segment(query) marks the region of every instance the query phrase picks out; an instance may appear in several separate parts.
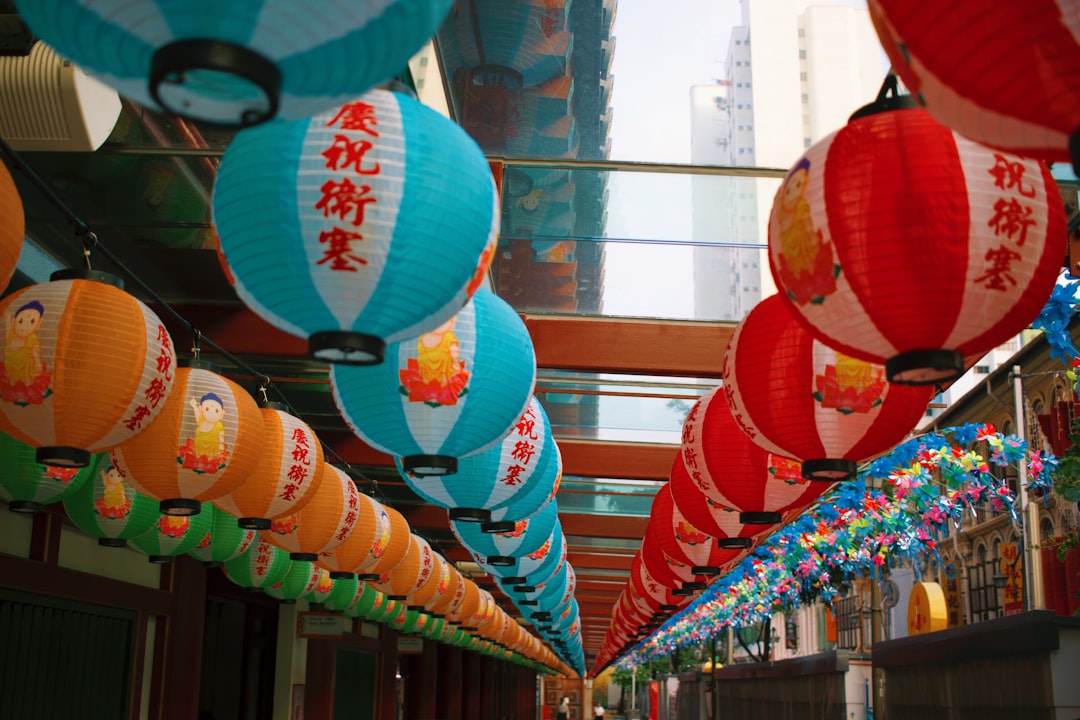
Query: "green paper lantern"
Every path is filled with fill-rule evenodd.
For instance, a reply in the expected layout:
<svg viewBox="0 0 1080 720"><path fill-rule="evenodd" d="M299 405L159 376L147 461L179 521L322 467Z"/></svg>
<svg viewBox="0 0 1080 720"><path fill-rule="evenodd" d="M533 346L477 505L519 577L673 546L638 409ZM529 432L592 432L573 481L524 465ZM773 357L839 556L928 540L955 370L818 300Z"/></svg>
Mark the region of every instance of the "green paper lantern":
<svg viewBox="0 0 1080 720"><path fill-rule="evenodd" d="M445 621L439 618L432 617L427 623L425 627L420 630L420 633L423 637L434 640L439 640L443 630L445 627Z"/></svg>
<svg viewBox="0 0 1080 720"><path fill-rule="evenodd" d="M328 570L319 567L320 575L313 590L304 596L311 604L323 606L333 590L337 581L331 578Z"/></svg>
<svg viewBox="0 0 1080 720"><path fill-rule="evenodd" d="M274 545L259 537L246 552L231 560L224 562L224 572L227 578L238 585L252 589L264 589L284 578L290 568L289 553L278 548Z"/></svg>
<svg viewBox="0 0 1080 720"><path fill-rule="evenodd" d="M205 537L190 552L191 556L201 560L206 567L211 568L222 567L225 562L239 556L252 546L257 536L257 531L238 527L237 518L207 503L202 507L202 513L211 515L210 529Z"/></svg>
<svg viewBox="0 0 1080 720"><path fill-rule="evenodd" d="M203 541L210 531L213 515L209 513L187 516L159 515L158 520L149 531L131 539L130 544L134 549L147 555L150 563L161 564L171 562L175 557L188 553Z"/></svg>
<svg viewBox="0 0 1080 720"><path fill-rule="evenodd" d="M393 609L384 616L382 622L398 632L402 632L405 624L408 612L404 603L397 601L392 601L394 605Z"/></svg>
<svg viewBox="0 0 1080 720"><path fill-rule="evenodd" d="M10 510L17 512L34 513L42 512L47 504L62 501L80 488L94 473L103 454L93 455L88 465L82 468L73 468L43 465L36 461L36 449L0 432L0 457L4 460L3 470L0 474L0 500L6 501Z"/></svg>
<svg viewBox="0 0 1080 720"><path fill-rule="evenodd" d="M430 624L432 619L431 615L422 611L413 609L407 609L403 625L399 631L409 634L420 634Z"/></svg>
<svg viewBox="0 0 1080 720"><path fill-rule="evenodd" d="M366 583L360 582L361 591L356 601L345 611L351 616L366 619L373 619L372 616L378 609L382 609L389 602L385 595L381 593L373 587Z"/></svg>
<svg viewBox="0 0 1080 720"><path fill-rule="evenodd" d="M334 579L334 588L323 604L327 610L344 613L358 601L364 587L363 583L354 577Z"/></svg>
<svg viewBox="0 0 1080 720"><path fill-rule="evenodd" d="M266 594L287 604L293 603L297 600L310 594L315 588L322 575L322 569L312 562L288 560L288 569L284 577L264 588ZM285 551L286 557L290 554Z"/></svg>
<svg viewBox="0 0 1080 720"><path fill-rule="evenodd" d="M69 518L81 530L98 539L99 545L110 547L125 547L126 541L150 531L160 517L158 501L140 493L127 485L125 476L106 455L100 459L93 474L63 501L63 506Z"/></svg>

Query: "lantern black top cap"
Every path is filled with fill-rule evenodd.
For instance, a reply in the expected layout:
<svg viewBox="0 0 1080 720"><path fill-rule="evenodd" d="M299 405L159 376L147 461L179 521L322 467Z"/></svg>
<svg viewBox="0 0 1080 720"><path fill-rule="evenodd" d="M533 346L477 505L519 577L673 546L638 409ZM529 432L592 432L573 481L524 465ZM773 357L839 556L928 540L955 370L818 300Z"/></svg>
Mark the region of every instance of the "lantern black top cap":
<svg viewBox="0 0 1080 720"><path fill-rule="evenodd" d="M911 95L900 93L898 80L896 75L890 71L887 75L877 96L873 102L860 108L849 117L849 122L864 117L884 112L915 108L919 105Z"/></svg>
<svg viewBox="0 0 1080 720"><path fill-rule="evenodd" d="M124 289L124 282L122 278L113 274L101 271L84 268L68 268L55 271L50 276L50 281L72 280L75 279L88 280L111 285L120 289Z"/></svg>

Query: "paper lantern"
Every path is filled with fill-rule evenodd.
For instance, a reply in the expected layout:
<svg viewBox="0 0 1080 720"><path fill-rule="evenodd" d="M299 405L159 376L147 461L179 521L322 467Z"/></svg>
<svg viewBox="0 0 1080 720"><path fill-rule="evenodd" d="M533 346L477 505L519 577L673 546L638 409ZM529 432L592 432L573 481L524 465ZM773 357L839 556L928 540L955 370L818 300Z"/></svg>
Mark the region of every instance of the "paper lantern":
<svg viewBox="0 0 1080 720"><path fill-rule="evenodd" d="M445 617L447 610L456 600L459 594L463 594L462 583L464 579L453 564L443 561L443 565L446 569L446 575L445 582L440 582L440 588L426 606L429 612L437 618Z"/></svg>
<svg viewBox="0 0 1080 720"><path fill-rule="evenodd" d="M409 549L402 562L392 570L386 573L377 581L371 581L374 586L393 600L406 600L409 595L422 587L432 572L435 564L433 551L427 541L415 535L411 535L409 541Z"/></svg>
<svg viewBox="0 0 1080 720"><path fill-rule="evenodd" d="M289 573L291 566L287 552L281 550L261 537L257 537L249 549L235 558L224 563L223 572L229 580L240 586L255 590L266 588L280 581Z"/></svg>
<svg viewBox="0 0 1080 720"><path fill-rule="evenodd" d="M35 449L0 432L0 456L4 461L3 470L0 474L0 499L8 503L9 510L16 512L36 513L44 511L45 505L63 500L81 487L95 472L99 461L104 455L92 455L89 464L82 468L64 467L45 465L37 462Z"/></svg>
<svg viewBox="0 0 1080 720"><path fill-rule="evenodd" d="M378 561L386 550L390 541L391 521L386 509L382 504L367 495L357 492L356 496L357 508L357 520L353 529L342 542L331 549L319 553L318 563L330 572L334 580L353 576L361 565ZM408 530L406 525L404 531L407 535Z"/></svg>
<svg viewBox="0 0 1080 720"><path fill-rule="evenodd" d="M198 514L202 503L232 492L250 477L264 448L262 416L254 399L236 383L217 373L213 367L201 361L193 361L190 367L178 368L175 373L174 387L157 418L142 432L115 449L114 456L138 491L160 500L160 512L172 515Z"/></svg>
<svg viewBox="0 0 1080 720"><path fill-rule="evenodd" d="M1018 334L1036 318L1051 293L1065 254L1063 201L1048 168L1038 161L994 151L957 136L919 108L861 111L843 128L817 143L794 165L776 195L769 224L770 265L775 282L797 318L822 342L849 356L884 365L890 382L934 385L963 373L965 356L980 355Z"/></svg>
<svg viewBox="0 0 1080 720"><path fill-rule="evenodd" d="M648 574L657 581L673 589L676 595L685 596L702 589L706 586L705 578L696 576L691 563L677 559L664 551L664 544L660 540L661 534L670 533L670 518L658 514L651 515L644 534L639 554Z"/></svg>
<svg viewBox="0 0 1080 720"><path fill-rule="evenodd" d="M462 598L460 602L452 603L447 610L446 617L453 624L467 626L469 620L477 610L481 602L482 597L479 588L474 581L465 577L462 584Z"/></svg>
<svg viewBox="0 0 1080 720"><path fill-rule="evenodd" d="M3 361L0 365L0 430L37 449L37 460L45 464L73 467L86 466L92 454L113 448L147 428L163 407L173 384L176 360L171 338L161 321L146 305L123 291L119 278L95 271L72 270L54 272L52 281L23 288L0 302L0 318L6 329L0 336Z"/></svg>
<svg viewBox="0 0 1080 720"><path fill-rule="evenodd" d="M203 510L211 514L210 527L202 540L188 553L203 562L203 566L213 568L222 567L225 562L239 556L247 551L255 541L257 536L256 531L238 527L236 518L211 506Z"/></svg>
<svg viewBox="0 0 1080 720"><path fill-rule="evenodd" d="M1075 69L1080 59L1080 22L1074 0L1050 0L1037 3L984 5L968 0L939 6L883 0L870 0L868 7L879 38L893 68L916 99L937 120L977 142L1052 162L1072 160L1075 171L1080 174L1080 105L1075 86Z"/></svg>
<svg viewBox="0 0 1080 720"><path fill-rule="evenodd" d="M538 549L516 558L512 566L500 566L489 563L485 558L474 555L474 559L483 570L494 576L501 577L505 583L522 584L531 584L544 582L555 574L565 561L566 555L566 541L561 525L555 522L550 535Z"/></svg>
<svg viewBox="0 0 1080 720"><path fill-rule="evenodd" d="M680 454L673 464L670 479L670 490L679 513L686 518L692 526L715 538L718 547L729 549L749 549L781 526L777 525L746 524L739 521L740 512L736 509L718 503L702 491L701 487L692 480ZM703 475L700 480L707 483Z"/></svg>
<svg viewBox="0 0 1080 720"><path fill-rule="evenodd" d="M23 205L15 184L5 165L0 162L0 217L3 221L0 225L0 292L7 286L16 269L21 252L25 233L25 221Z"/></svg>
<svg viewBox="0 0 1080 720"><path fill-rule="evenodd" d="M409 487L427 502L449 509L450 519L470 522L487 522L491 520L492 511L521 503L520 513L535 512L546 502L554 481L556 467L550 462L558 452L546 414L537 399L533 397L511 431L494 447L458 460L456 473L445 476L418 476L406 471L400 458L394 459L399 473Z"/></svg>
<svg viewBox="0 0 1080 720"><path fill-rule="evenodd" d="M307 424L287 412L287 407L277 403L264 403L260 409L264 430L263 455L247 480L229 494L212 500L216 506L237 517L239 526L260 530L270 529L271 519L299 511L312 499L322 480L325 465L321 443Z"/></svg>
<svg viewBox="0 0 1080 720"><path fill-rule="evenodd" d="M437 553L432 552L433 567L422 584L409 594L406 600L408 608L430 613L430 607L440 595L446 592L450 586L450 580L449 563Z"/></svg>
<svg viewBox="0 0 1080 720"><path fill-rule="evenodd" d="M330 376L334 399L353 432L374 448L402 458L403 470L414 475L437 475L457 473L457 459L493 448L516 428L531 399L536 371L535 351L524 323L508 303L484 288L455 317L437 329L410 340L388 346L386 363L368 367L333 365Z"/></svg>
<svg viewBox="0 0 1080 720"><path fill-rule="evenodd" d="M537 550L549 539L558 520L558 508L556 502L550 502L545 508L529 519L515 523L510 531L497 533L485 533L474 523L451 520L450 527L457 540L471 552L485 557L487 563L498 566L512 567L515 563L516 558Z"/></svg>
<svg viewBox="0 0 1080 720"><path fill-rule="evenodd" d="M361 582L360 587L362 591L352 606L346 609L346 613L351 616L363 619L373 619L371 616L383 607L388 601L385 596L367 583Z"/></svg>
<svg viewBox="0 0 1080 720"><path fill-rule="evenodd" d="M379 543L384 547L379 555L374 549L371 557L361 562L357 569L359 579L375 581L394 570L405 560L411 548L412 533L408 524L403 515L392 507L383 505L383 509L389 520L389 536L380 536Z"/></svg>
<svg viewBox="0 0 1080 720"><path fill-rule="evenodd" d="M205 539L210 530L213 513L209 512L191 516L180 516L160 515L149 531L133 538L128 542L132 548L148 556L149 562L157 564L169 563L176 557L187 553L192 550Z"/></svg>
<svg viewBox="0 0 1080 720"><path fill-rule="evenodd" d="M808 506L829 487L826 483L811 483L803 477L798 461L772 454L754 443L739 428L722 393L722 388L715 388L695 403L684 422L682 430L682 459L692 480L709 497L717 503L740 511L739 522L752 525L773 525L780 522L785 511Z"/></svg>
<svg viewBox="0 0 1080 720"><path fill-rule="evenodd" d="M338 363L375 364L382 362L385 346L437 329L461 309L479 285L490 261L498 228L498 196L488 163L476 145L454 122L404 95L377 90L349 103L309 119L269 124L239 132L225 151L213 190L214 223L235 288L242 301L274 327L309 340L309 351L315 358ZM436 374L451 369L439 363L438 353L449 353L449 347L439 347L426 370Z"/></svg>
<svg viewBox="0 0 1080 720"><path fill-rule="evenodd" d="M360 505L359 494L350 476L335 466L324 463L323 478L307 503L298 511L272 519L270 529L265 532L266 537L283 549L288 550L292 560L316 561L321 553L329 551L341 544L352 532L357 522Z"/></svg>
<svg viewBox="0 0 1080 720"><path fill-rule="evenodd" d="M105 547L125 547L128 540L150 531L160 516L157 501L136 491L128 485L122 472L106 454L97 464L95 473L73 493L63 500L63 506L68 517L80 530L98 539L98 544Z"/></svg>
<svg viewBox="0 0 1080 720"><path fill-rule="evenodd" d="M490 519L480 525L481 531L486 533L499 532L508 532L521 521L530 519L555 500L562 480L563 464L561 453L556 443L553 448L552 456L543 470L529 480L523 491L515 496L512 503L490 510Z"/></svg>
<svg viewBox="0 0 1080 720"><path fill-rule="evenodd" d="M722 575L732 568L745 554L737 550L722 548L718 545L714 536L694 525L690 519L682 513L673 496L673 488L670 480L658 491L652 507L652 512L659 522L656 538L667 555L691 567L691 571L695 576L714 577ZM680 464L682 458L676 458Z"/></svg>
<svg viewBox="0 0 1080 720"><path fill-rule="evenodd" d="M335 587L338 581L331 578L325 569L319 568L319 576L312 590L304 598L308 600L316 609L322 609L325 601L329 598Z"/></svg>
<svg viewBox="0 0 1080 720"><path fill-rule="evenodd" d="M183 2L120 0L80 1L76 0L18 1L19 14L35 33L66 58L141 105L200 121L232 126L252 125L274 117L303 118L349 99L401 72L434 32L453 4L450 0L391 0L379 3L270 1L257 3L200 1Z"/></svg>
<svg viewBox="0 0 1080 720"><path fill-rule="evenodd" d="M317 583L322 578L323 570L313 562L301 560L290 560L288 570L282 578L264 587L266 594L286 604L292 604L297 600L308 595L314 590Z"/></svg>
<svg viewBox="0 0 1080 720"><path fill-rule="evenodd" d="M888 384L883 366L836 351L815 339L795 317L779 294L761 301L740 321L727 347L723 368L725 397L739 426L754 442L772 453L801 460L804 478L831 482L854 477L858 463L888 451L907 436L923 417L934 392L933 387Z"/></svg>
<svg viewBox="0 0 1080 720"><path fill-rule="evenodd" d="M345 613L359 600L365 588L365 584L354 578L334 579L334 587L330 594L323 603L324 608L332 612Z"/></svg>

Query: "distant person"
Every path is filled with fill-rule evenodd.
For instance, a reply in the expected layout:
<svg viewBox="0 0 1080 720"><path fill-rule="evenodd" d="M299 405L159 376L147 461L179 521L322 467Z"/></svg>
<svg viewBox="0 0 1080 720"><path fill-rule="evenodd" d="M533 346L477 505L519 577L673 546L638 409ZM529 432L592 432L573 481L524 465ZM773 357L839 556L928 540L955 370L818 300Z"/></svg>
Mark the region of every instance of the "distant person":
<svg viewBox="0 0 1080 720"><path fill-rule="evenodd" d="M569 714L569 696L563 696L557 709L556 716L557 720L568 720Z"/></svg>
<svg viewBox="0 0 1080 720"><path fill-rule="evenodd" d="M604 707L599 703L595 703L594 708L594 720L603 720L604 715L605 711Z"/></svg>

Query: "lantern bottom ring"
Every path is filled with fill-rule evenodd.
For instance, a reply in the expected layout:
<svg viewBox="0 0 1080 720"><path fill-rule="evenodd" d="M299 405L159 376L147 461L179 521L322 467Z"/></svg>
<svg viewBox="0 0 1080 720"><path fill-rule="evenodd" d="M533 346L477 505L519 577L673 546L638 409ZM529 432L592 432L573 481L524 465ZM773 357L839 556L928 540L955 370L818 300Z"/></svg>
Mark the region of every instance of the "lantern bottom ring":
<svg viewBox="0 0 1080 720"><path fill-rule="evenodd" d="M387 342L377 336L347 331L320 331L311 334L308 339L308 352L313 358L342 365L367 366L381 364L383 360Z"/></svg>
<svg viewBox="0 0 1080 720"><path fill-rule="evenodd" d="M508 576L502 578L502 585L523 585L527 582L527 578L523 576Z"/></svg>
<svg viewBox="0 0 1080 720"><path fill-rule="evenodd" d="M63 446L43 446L36 449L36 461L41 464L69 468L78 468L85 467L90 463L91 453L85 449Z"/></svg>
<svg viewBox="0 0 1080 720"><path fill-rule="evenodd" d="M456 458L452 456L431 454L408 455L402 458L402 466L405 471L416 476L442 476L456 473L458 465Z"/></svg>
<svg viewBox="0 0 1080 720"><path fill-rule="evenodd" d="M264 530L268 530L271 526L271 522L269 518L247 517L242 517L238 519L238 527L245 529Z"/></svg>
<svg viewBox="0 0 1080 720"><path fill-rule="evenodd" d="M221 561L212 560L203 562L203 567L207 569L215 569L223 567L224 563Z"/></svg>
<svg viewBox="0 0 1080 720"><path fill-rule="evenodd" d="M803 461L801 470L803 477L811 481L822 482L839 482L849 479L857 473L857 466L855 462L844 459L827 459L815 459Z"/></svg>
<svg viewBox="0 0 1080 720"><path fill-rule="evenodd" d="M318 559L318 553L300 552L290 552L290 560L306 562L316 562Z"/></svg>
<svg viewBox="0 0 1080 720"><path fill-rule="evenodd" d="M777 512L761 511L746 511L740 513L739 522L745 525L771 525L780 524L782 520L781 513Z"/></svg>
<svg viewBox="0 0 1080 720"><path fill-rule="evenodd" d="M13 512L33 514L44 512L45 509L43 504L35 501L27 500L11 500L8 504L8 509Z"/></svg>
<svg viewBox="0 0 1080 720"><path fill-rule="evenodd" d="M276 64L263 56L243 46L218 40L188 39L164 44L153 53L148 81L150 94L156 102L169 112L189 118L231 127L248 127L268 121L277 114L282 76ZM228 92L220 92L223 85Z"/></svg>
<svg viewBox="0 0 1080 720"><path fill-rule="evenodd" d="M514 592L521 593L529 593L536 592L537 587L530 585L517 585L512 588Z"/></svg>
<svg viewBox="0 0 1080 720"><path fill-rule="evenodd" d="M486 522L490 520L490 510L479 508L451 508L448 513L450 520L454 520L466 522Z"/></svg>
<svg viewBox="0 0 1080 720"><path fill-rule="evenodd" d="M500 533L505 533L514 531L516 524L512 521L494 521L490 522L484 522L481 526L481 532L489 534Z"/></svg>
<svg viewBox="0 0 1080 720"><path fill-rule="evenodd" d="M698 591L703 590L707 587L706 583L697 581L692 581L690 582L684 582L682 586L683 590Z"/></svg>
<svg viewBox="0 0 1080 720"><path fill-rule="evenodd" d="M387 599L395 601L405 601L408 597L405 595L387 595Z"/></svg>
<svg viewBox="0 0 1080 720"><path fill-rule="evenodd" d="M329 573L330 579L352 579L355 574L351 572L343 571L333 571ZM378 579L377 576L373 579Z"/></svg>
<svg viewBox="0 0 1080 720"><path fill-rule="evenodd" d="M900 353L886 360L885 366L888 382L903 385L923 385L936 384L957 378L964 373L964 356L957 351L942 349L932 349L928 350L914 350Z"/></svg>
<svg viewBox="0 0 1080 720"><path fill-rule="evenodd" d="M1071 134L1069 141L1069 149L1074 173L1080 176L1080 128L1079 128Z"/></svg>
<svg viewBox="0 0 1080 720"><path fill-rule="evenodd" d="M516 565L516 558L511 556L494 555L487 557L487 564L497 567L512 567Z"/></svg>
<svg viewBox="0 0 1080 720"><path fill-rule="evenodd" d="M752 539L748 537L726 537L717 539L717 547L724 549L744 549L752 547L753 543Z"/></svg>
<svg viewBox="0 0 1080 720"><path fill-rule="evenodd" d="M672 596L687 597L694 595L697 591L689 588L685 587L675 589L671 591Z"/></svg>
<svg viewBox="0 0 1080 720"><path fill-rule="evenodd" d="M174 561L174 557L169 555L148 555L148 561L153 564L168 564Z"/></svg>
<svg viewBox="0 0 1080 720"><path fill-rule="evenodd" d="M516 604L520 607L533 607L539 604L539 600L521 600Z"/></svg>
<svg viewBox="0 0 1080 720"><path fill-rule="evenodd" d="M721 570L718 566L693 566L691 569L692 574L710 577L720 576Z"/></svg>
<svg viewBox="0 0 1080 720"><path fill-rule="evenodd" d="M159 504L159 510L163 515L178 516L193 516L201 513L201 502L197 500L186 498L174 498L161 500Z"/></svg>
<svg viewBox="0 0 1080 720"><path fill-rule="evenodd" d="M98 545L103 547L118 548L122 548L127 546L127 543L125 539L105 537L98 539Z"/></svg>
<svg viewBox="0 0 1080 720"><path fill-rule="evenodd" d="M357 579L361 581L370 581L372 582L380 580L381 576L379 574L369 573L357 573Z"/></svg>

